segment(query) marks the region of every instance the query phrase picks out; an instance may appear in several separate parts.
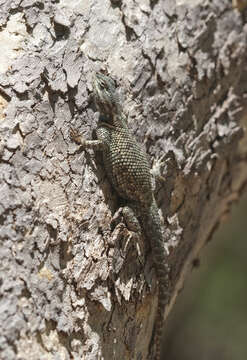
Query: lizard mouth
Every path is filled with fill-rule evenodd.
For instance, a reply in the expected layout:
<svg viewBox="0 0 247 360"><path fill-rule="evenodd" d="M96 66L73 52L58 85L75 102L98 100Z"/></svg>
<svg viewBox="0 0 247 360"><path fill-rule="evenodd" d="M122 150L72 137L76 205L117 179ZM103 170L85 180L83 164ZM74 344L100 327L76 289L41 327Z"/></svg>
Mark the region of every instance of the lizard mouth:
<svg viewBox="0 0 247 360"><path fill-rule="evenodd" d="M102 88L101 90L102 85L100 85L100 78L98 74L99 73L94 73L93 78L92 76L93 93L94 102L95 102L96 107L100 112L101 105L100 107L102 100Z"/></svg>
<svg viewBox="0 0 247 360"><path fill-rule="evenodd" d="M94 73L93 76L92 81L93 89L94 93L98 92L98 82L99 82L98 78L97 73Z"/></svg>

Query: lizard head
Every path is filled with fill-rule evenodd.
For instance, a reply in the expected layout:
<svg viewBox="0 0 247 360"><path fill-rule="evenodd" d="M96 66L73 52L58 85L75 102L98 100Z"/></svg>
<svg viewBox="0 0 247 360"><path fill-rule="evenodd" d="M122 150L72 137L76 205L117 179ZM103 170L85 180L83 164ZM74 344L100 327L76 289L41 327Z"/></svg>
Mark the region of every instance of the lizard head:
<svg viewBox="0 0 247 360"><path fill-rule="evenodd" d="M110 77L98 72L96 72L93 79L93 91L94 95L95 103L100 113L108 119L113 119L114 115L119 112L120 105L119 100L118 94L114 80Z"/></svg>

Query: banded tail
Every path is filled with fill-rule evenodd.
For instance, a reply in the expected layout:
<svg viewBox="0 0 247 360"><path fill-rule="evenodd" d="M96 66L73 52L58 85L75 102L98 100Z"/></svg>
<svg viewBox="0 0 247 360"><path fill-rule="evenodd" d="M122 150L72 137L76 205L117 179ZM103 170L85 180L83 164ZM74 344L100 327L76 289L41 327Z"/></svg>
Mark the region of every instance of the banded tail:
<svg viewBox="0 0 247 360"><path fill-rule="evenodd" d="M156 273L157 278L159 285L158 302L158 306L156 315L155 328L155 344L156 348L155 357L156 360L160 360L161 342L162 331L164 322L164 311L169 299L168 296L168 283L169 269L167 263L167 254L164 247L164 243L161 228L161 223L158 211L158 207L154 198L148 212L145 215L146 224L145 229L146 234L150 242L151 246Z"/></svg>

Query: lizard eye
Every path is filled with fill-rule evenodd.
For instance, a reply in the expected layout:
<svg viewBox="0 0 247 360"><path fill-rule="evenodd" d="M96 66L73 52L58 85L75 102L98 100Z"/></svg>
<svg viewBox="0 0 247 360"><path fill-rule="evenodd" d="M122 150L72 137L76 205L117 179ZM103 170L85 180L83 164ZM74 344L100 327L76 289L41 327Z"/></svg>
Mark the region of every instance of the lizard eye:
<svg viewBox="0 0 247 360"><path fill-rule="evenodd" d="M105 88L105 84L102 82L100 82L99 85L101 90L104 90Z"/></svg>

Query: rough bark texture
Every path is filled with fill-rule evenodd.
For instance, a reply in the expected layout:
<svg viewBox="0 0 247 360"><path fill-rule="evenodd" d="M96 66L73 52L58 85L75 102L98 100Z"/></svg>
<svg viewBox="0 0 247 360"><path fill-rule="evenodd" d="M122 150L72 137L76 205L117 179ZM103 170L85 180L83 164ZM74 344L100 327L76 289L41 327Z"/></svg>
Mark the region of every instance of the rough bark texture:
<svg viewBox="0 0 247 360"><path fill-rule="evenodd" d="M90 96L92 71L104 68L122 84L122 93L130 127L139 142L143 142L151 162L164 155L163 175L167 181L156 184L156 196L164 222L164 237L170 252L172 299L166 314L170 311L188 269L201 248L210 238L232 203L240 197L247 181L247 139L244 133L243 123L247 113L247 39L246 10L233 9L229 0L217 1L194 0L190 1L113 0L69 1L0 0L1 43L0 66L1 107L0 134L0 240L0 359L146 359L153 328L157 297L157 288L150 249L147 241L132 234L124 224L112 225L111 220L119 204L119 200L107 180L99 156L82 152L76 154L76 145L69 139L69 128L73 126L90 139L98 119Z"/></svg>

